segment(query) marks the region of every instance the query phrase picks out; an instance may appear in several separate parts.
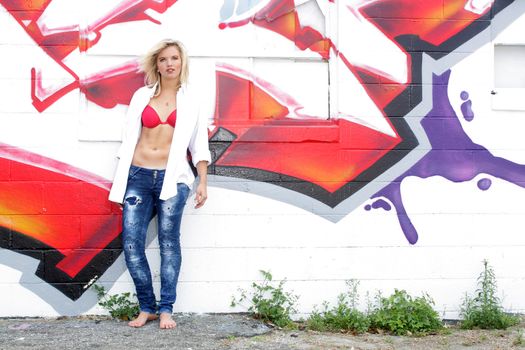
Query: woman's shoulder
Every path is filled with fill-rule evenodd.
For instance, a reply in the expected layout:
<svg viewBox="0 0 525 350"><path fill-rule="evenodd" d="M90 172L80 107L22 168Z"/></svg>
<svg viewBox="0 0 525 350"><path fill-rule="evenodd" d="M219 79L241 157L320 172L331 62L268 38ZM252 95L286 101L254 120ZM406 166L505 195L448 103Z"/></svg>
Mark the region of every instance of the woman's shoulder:
<svg viewBox="0 0 525 350"><path fill-rule="evenodd" d="M152 94L154 90L153 87L149 86L146 85L141 87L135 91L133 96L141 96L145 95L148 96Z"/></svg>
<svg viewBox="0 0 525 350"><path fill-rule="evenodd" d="M153 89L152 88L147 86L143 86L138 89L134 92L129 105L130 107L144 104L145 100L147 104L153 93Z"/></svg>

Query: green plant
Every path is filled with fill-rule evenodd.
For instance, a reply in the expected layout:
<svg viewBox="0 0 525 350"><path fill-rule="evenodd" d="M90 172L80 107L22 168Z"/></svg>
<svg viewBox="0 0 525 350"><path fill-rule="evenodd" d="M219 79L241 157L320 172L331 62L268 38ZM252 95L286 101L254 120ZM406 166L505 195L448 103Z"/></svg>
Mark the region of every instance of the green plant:
<svg viewBox="0 0 525 350"><path fill-rule="evenodd" d="M250 303L248 310L256 318L261 319L266 322L271 322L279 327L288 328L295 328L295 325L291 318L291 314L296 313L295 305L299 297L283 290L285 280L280 281L276 287L272 281L273 277L270 272L259 270L263 277L263 282L259 284L253 281L252 286L253 290L249 299L246 290L239 289L240 295L238 298L232 297L231 308L248 300Z"/></svg>
<svg viewBox="0 0 525 350"><path fill-rule="evenodd" d="M460 313L462 319L461 326L464 329L471 329L475 328L488 329L505 329L519 323L519 317L507 314L503 311L500 300L497 296L497 284L494 271L486 259L483 262L484 268L477 280L478 287L473 298L466 294L463 300Z"/></svg>
<svg viewBox="0 0 525 350"><path fill-rule="evenodd" d="M518 329L516 337L516 339L514 339L513 344L515 346L521 346L525 345L525 341L523 337L523 331L522 329Z"/></svg>
<svg viewBox="0 0 525 350"><path fill-rule="evenodd" d="M351 279L351 281L347 281L348 291L339 295L337 303L331 310L327 302L323 303L323 311L314 310L306 322L308 329L319 331L348 331L356 333L362 333L367 331L370 325L370 321L366 314L356 309L356 307L359 297L357 292L358 282Z"/></svg>
<svg viewBox="0 0 525 350"><path fill-rule="evenodd" d="M439 330L443 327L438 314L433 308L434 302L426 293L422 297L412 298L405 290L397 290L389 297L383 297L378 295L376 308L370 313L371 328L386 330L396 335L420 335Z"/></svg>
<svg viewBox="0 0 525 350"><path fill-rule="evenodd" d="M130 320L136 317L139 313L139 307L138 302L134 300L136 295L133 295L133 299L130 292L113 295L108 295L104 287L94 284L93 287L97 294L98 300L98 304L102 307L107 310L112 317L123 320Z"/></svg>

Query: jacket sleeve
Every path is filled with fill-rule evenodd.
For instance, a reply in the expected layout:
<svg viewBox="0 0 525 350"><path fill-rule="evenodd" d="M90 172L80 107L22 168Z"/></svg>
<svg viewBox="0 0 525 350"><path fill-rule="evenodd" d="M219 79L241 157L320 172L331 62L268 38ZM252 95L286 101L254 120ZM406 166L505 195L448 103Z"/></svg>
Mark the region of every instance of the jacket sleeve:
<svg viewBox="0 0 525 350"><path fill-rule="evenodd" d="M189 150L191 154L192 158L192 162L195 167L199 161L205 161L211 164L211 154L209 150L208 135L208 119L206 113L201 113L201 109L199 107L200 103L195 101L192 103L197 103L197 106L195 106L198 116L189 145Z"/></svg>

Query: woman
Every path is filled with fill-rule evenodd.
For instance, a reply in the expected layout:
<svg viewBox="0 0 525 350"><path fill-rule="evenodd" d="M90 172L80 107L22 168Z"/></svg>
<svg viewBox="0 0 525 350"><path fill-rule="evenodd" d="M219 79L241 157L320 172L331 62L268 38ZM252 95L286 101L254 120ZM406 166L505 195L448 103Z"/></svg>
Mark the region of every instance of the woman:
<svg viewBox="0 0 525 350"><path fill-rule="evenodd" d="M141 63L141 70L145 73L146 85L135 92L128 109L121 148L118 153L119 161L109 199L123 204L123 226L122 237L126 263L135 285L141 313L128 324L132 327L141 327L147 322L157 318L157 309L160 316L160 328L167 329L174 328L176 324L172 317L172 310L176 297L176 289L181 262L180 229L182 213L192 184L195 179L187 158L188 149L199 178L195 199L195 208L202 208L207 198L207 167L212 158L208 147L207 116L199 114L199 105L188 84L188 57L181 43L173 40L162 40L146 54ZM158 307L153 290L151 273L145 254L146 235L149 222L156 213L158 217L158 234L161 262L161 280L160 301Z"/></svg>

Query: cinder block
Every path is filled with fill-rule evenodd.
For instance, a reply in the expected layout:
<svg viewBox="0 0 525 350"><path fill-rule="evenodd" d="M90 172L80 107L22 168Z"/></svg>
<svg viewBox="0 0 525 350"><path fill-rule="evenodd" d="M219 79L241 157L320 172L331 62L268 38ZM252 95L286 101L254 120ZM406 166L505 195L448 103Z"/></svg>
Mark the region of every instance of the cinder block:
<svg viewBox="0 0 525 350"><path fill-rule="evenodd" d="M43 182L33 182L25 181L21 182L17 181L0 181L0 192L1 196L0 201L0 215L5 215L9 214L18 215L31 215L43 213L42 203L43 204Z"/></svg>
<svg viewBox="0 0 525 350"><path fill-rule="evenodd" d="M81 194L82 182L46 182L43 184L44 192L43 205L46 215L56 215L73 214L80 215L84 214L83 207L81 201Z"/></svg>

